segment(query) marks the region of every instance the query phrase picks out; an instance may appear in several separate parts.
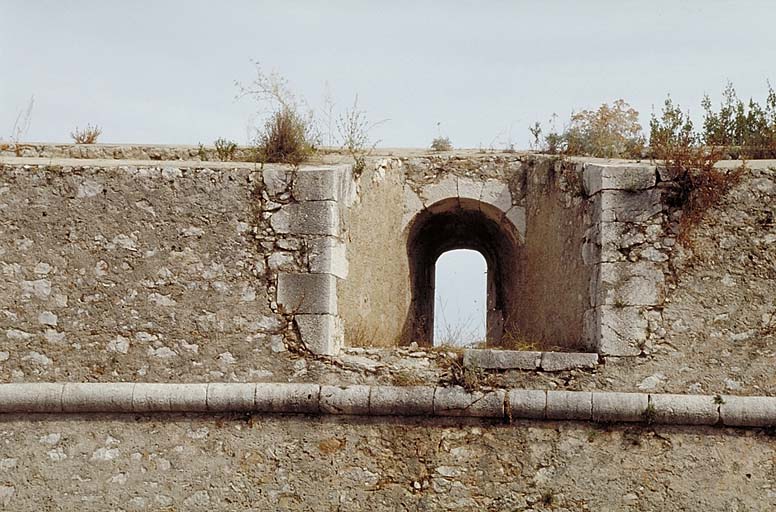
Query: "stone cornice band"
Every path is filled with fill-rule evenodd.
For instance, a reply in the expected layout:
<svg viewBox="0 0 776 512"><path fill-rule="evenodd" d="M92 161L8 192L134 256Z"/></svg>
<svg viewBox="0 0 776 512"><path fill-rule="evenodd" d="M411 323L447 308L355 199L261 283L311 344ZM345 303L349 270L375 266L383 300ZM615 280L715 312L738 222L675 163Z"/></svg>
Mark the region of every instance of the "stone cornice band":
<svg viewBox="0 0 776 512"><path fill-rule="evenodd" d="M337 386L302 383L193 383L189 384L155 383L0 383L0 413L91 413L232 412L282 413L388 416L445 416L499 418L506 420L535 419L607 422L631 422L684 425L707 425L759 427L776 426L776 397L756 396L729 396L538 390L521 389L481 391L467 391L460 387L410 386L406 387L357 385Z"/></svg>

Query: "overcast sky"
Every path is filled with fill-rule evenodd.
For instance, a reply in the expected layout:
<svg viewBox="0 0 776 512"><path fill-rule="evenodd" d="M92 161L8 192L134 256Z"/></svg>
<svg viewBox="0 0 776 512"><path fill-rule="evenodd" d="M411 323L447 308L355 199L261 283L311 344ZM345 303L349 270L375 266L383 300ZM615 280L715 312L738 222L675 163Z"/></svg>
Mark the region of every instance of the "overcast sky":
<svg viewBox="0 0 776 512"><path fill-rule="evenodd" d="M437 133L437 122L457 147L501 146L510 139L520 148L529 142L528 125L556 113L564 120L572 109L590 108L623 97L647 118L653 105L660 105L668 92L683 106L697 113L703 92L718 96L727 80L733 80L741 96L764 98L767 78L776 81L776 5L772 0L548 1L382 1L378 2L316 1L132 1L0 0L3 22L0 34L0 56L4 69L0 83L0 133L8 137L17 113L33 94L36 98L27 140L67 142L72 128L94 122L103 128L102 142L197 144L223 137L246 143L255 105L247 100L235 101L235 80L249 81L253 75L252 58L288 77L292 86L315 107L320 106L327 81L340 107L350 103L356 93L373 120L390 119L373 133L386 146L426 147Z"/></svg>

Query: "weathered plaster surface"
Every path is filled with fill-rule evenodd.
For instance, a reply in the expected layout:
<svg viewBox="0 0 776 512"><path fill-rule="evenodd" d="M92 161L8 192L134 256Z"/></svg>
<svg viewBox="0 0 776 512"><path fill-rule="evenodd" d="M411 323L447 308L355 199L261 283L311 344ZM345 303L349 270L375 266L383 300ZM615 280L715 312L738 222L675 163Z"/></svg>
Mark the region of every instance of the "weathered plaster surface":
<svg viewBox="0 0 776 512"><path fill-rule="evenodd" d="M283 350L284 318L271 310L268 264L265 257L275 242L256 239L261 233L261 174L248 167L227 169L113 166L109 167L7 166L0 168L0 358L0 377L5 381L40 380L200 380L263 379L292 366L287 357L272 350ZM300 259L299 250L276 250L284 266L296 267Z"/></svg>

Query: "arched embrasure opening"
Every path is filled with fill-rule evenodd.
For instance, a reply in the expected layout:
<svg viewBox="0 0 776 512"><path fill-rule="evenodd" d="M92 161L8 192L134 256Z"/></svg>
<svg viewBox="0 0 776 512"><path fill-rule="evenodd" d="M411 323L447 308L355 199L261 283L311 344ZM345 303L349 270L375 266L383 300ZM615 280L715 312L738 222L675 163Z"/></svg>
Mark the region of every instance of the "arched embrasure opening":
<svg viewBox="0 0 776 512"><path fill-rule="evenodd" d="M488 270L487 285L486 341L488 345L499 345L506 328L511 329L512 310L517 303L519 262L521 244L516 229L499 209L476 200L455 197L439 201L418 214L409 228L407 249L409 262L412 299L409 315L404 327L402 336L404 343L416 342L426 346L432 345L434 328L435 265L439 257L445 252L457 249L468 249L478 251L486 261Z"/></svg>
<svg viewBox="0 0 776 512"><path fill-rule="evenodd" d="M467 249L456 249L442 254L435 263L434 329L433 346L475 346L483 342L486 336L487 298L487 263L481 253Z"/></svg>

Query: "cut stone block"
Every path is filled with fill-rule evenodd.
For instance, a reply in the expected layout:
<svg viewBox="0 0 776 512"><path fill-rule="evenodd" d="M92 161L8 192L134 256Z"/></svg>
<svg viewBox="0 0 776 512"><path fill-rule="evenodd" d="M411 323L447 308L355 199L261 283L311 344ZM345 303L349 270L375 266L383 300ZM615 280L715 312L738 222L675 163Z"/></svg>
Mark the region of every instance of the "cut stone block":
<svg viewBox="0 0 776 512"><path fill-rule="evenodd" d="M275 232L280 234L309 235L323 235L338 236L340 229L339 209L335 201L307 201L305 202L285 205L270 216L270 225Z"/></svg>
<svg viewBox="0 0 776 512"><path fill-rule="evenodd" d="M648 394L636 393L602 392L595 392L592 396L592 417L593 421L602 422L640 422L645 420L648 406L649 398Z"/></svg>
<svg viewBox="0 0 776 512"><path fill-rule="evenodd" d="M298 413L319 413L320 390L321 386L317 384L295 384L273 383L257 383L255 393L255 410L259 412Z"/></svg>
<svg viewBox="0 0 776 512"><path fill-rule="evenodd" d="M293 197L298 201L319 201L326 200L337 201L343 199L346 175L344 168L309 169L304 168L298 170L293 185Z"/></svg>
<svg viewBox="0 0 776 512"><path fill-rule="evenodd" d="M423 204L426 208L444 199L455 198L457 201L458 195L458 190L457 177L453 175L447 175L439 182L426 185L421 189L420 198L421 196Z"/></svg>
<svg viewBox="0 0 776 512"><path fill-rule="evenodd" d="M563 371L575 369L592 369L596 367L598 363L598 353L575 353L553 352L545 352L541 354L540 366L542 370L550 372L559 371Z"/></svg>
<svg viewBox="0 0 776 512"><path fill-rule="evenodd" d="M650 189L642 191L634 192L611 190L603 190L593 198L594 222L619 222L642 223L662 212L663 208L661 200L661 194L659 189Z"/></svg>
<svg viewBox="0 0 776 512"><path fill-rule="evenodd" d="M505 390L498 390L489 392L475 391L470 392L459 386L437 387L434 396L434 414L438 416L496 417L504 417Z"/></svg>
<svg viewBox="0 0 776 512"><path fill-rule="evenodd" d="M252 411L255 406L255 392L256 384L248 383L209 383L207 391L207 411Z"/></svg>
<svg viewBox="0 0 776 512"><path fill-rule="evenodd" d="M457 177L457 193L458 197L463 199L480 200L483 184L482 180L476 180L465 177Z"/></svg>
<svg viewBox="0 0 776 512"><path fill-rule="evenodd" d="M507 212L513 207L511 194L508 183L496 180L486 180L483 184L480 199L481 202L495 207L503 213Z"/></svg>
<svg viewBox="0 0 776 512"><path fill-rule="evenodd" d="M309 251L308 253L310 273L326 273L334 275L342 279L347 278L348 272L348 262L345 244L337 239L332 237L324 237L314 239L308 242Z"/></svg>
<svg viewBox="0 0 776 512"><path fill-rule="evenodd" d="M568 391L547 391L547 398L546 419L553 419L578 420L590 420L592 416L592 392Z"/></svg>
<svg viewBox="0 0 776 512"><path fill-rule="evenodd" d="M62 396L62 407L64 412L133 412L133 395L134 383L67 383L64 388Z"/></svg>
<svg viewBox="0 0 776 512"><path fill-rule="evenodd" d="M635 356L641 353L640 345L647 339L648 322L640 307L628 307L600 306L588 310L584 313L585 337L586 346L597 351L599 355L610 356Z"/></svg>
<svg viewBox="0 0 776 512"><path fill-rule="evenodd" d="M375 415L419 416L432 415L433 411L434 388L427 386L409 386L405 387L395 386L372 386L370 400L370 414Z"/></svg>
<svg viewBox="0 0 776 512"><path fill-rule="evenodd" d="M776 397L761 397L727 396L722 396L722 402L719 406L720 417L724 425L729 426L764 427L771 427L776 426Z"/></svg>
<svg viewBox="0 0 776 512"><path fill-rule="evenodd" d="M524 207L520 206L512 206L506 213L505 218L509 220L518 232L521 241L525 241L526 229L527 226L526 221L526 212Z"/></svg>
<svg viewBox="0 0 776 512"><path fill-rule="evenodd" d="M277 294L277 302L286 312L296 314L337 314L336 276L328 274L279 273L278 277Z"/></svg>
<svg viewBox="0 0 776 512"><path fill-rule="evenodd" d="M464 351L463 365L470 368L497 369L508 369L535 370L539 367L539 363L541 358L541 352L488 349L468 349Z"/></svg>
<svg viewBox="0 0 776 512"><path fill-rule="evenodd" d="M619 164L613 165L588 163L584 165L583 180L586 195L591 196L603 190L619 190L634 191L652 188L656 185L656 166L645 164Z"/></svg>
<svg viewBox="0 0 776 512"><path fill-rule="evenodd" d="M662 304L665 296L664 283L664 274L660 268L651 262L617 262L615 263L601 263L598 268L598 279L591 280L591 304L595 306L608 305L631 306L645 305L649 306Z"/></svg>
<svg viewBox="0 0 776 512"><path fill-rule="evenodd" d="M648 415L651 420L657 423L713 425L719 420L719 408L712 396L701 395L650 394Z"/></svg>
<svg viewBox="0 0 776 512"><path fill-rule="evenodd" d="M599 264L602 261L611 261L602 257L602 245L600 229L600 225L597 224L587 229L582 242L582 251L581 251L583 263L590 266ZM618 257L617 259L625 259L621 254L622 258Z"/></svg>
<svg viewBox="0 0 776 512"><path fill-rule="evenodd" d="M403 213L401 229L404 231L418 213L424 209L423 203L420 198L408 185L404 185L403 189L404 203L404 213Z"/></svg>
<svg viewBox="0 0 776 512"><path fill-rule="evenodd" d="M547 396L546 391L540 390L531 390L513 389L508 392L509 415L514 419L521 418L544 419L546 415Z"/></svg>
<svg viewBox="0 0 776 512"><path fill-rule="evenodd" d="M64 386L62 383L22 383L24 384L0 385L0 412L38 412L42 413L51 412L62 412L62 397Z"/></svg>
<svg viewBox="0 0 776 512"><path fill-rule="evenodd" d="M203 412L207 410L207 384L178 384L156 383L137 383L134 387L132 401L132 411L137 412Z"/></svg>
<svg viewBox="0 0 776 512"><path fill-rule="evenodd" d="M322 413L335 414L358 415L369 415L369 409L370 387L365 385L335 386L325 385L321 387L319 406Z"/></svg>
<svg viewBox="0 0 776 512"><path fill-rule="evenodd" d="M338 354L344 344L344 331L341 319L332 315L314 315L296 314L295 319L302 341L307 349L316 354L323 355L334 355Z"/></svg>
<svg viewBox="0 0 776 512"><path fill-rule="evenodd" d="M583 242L583 262L587 265L593 265L604 262L618 262L626 260L626 255L623 250L646 242L648 237L642 232L647 226L635 224L616 222L603 222L588 229Z"/></svg>
<svg viewBox="0 0 776 512"><path fill-rule="evenodd" d="M288 190L289 187L293 178L293 173L291 169L274 167L265 167L262 172L265 189L270 196L276 196Z"/></svg>

